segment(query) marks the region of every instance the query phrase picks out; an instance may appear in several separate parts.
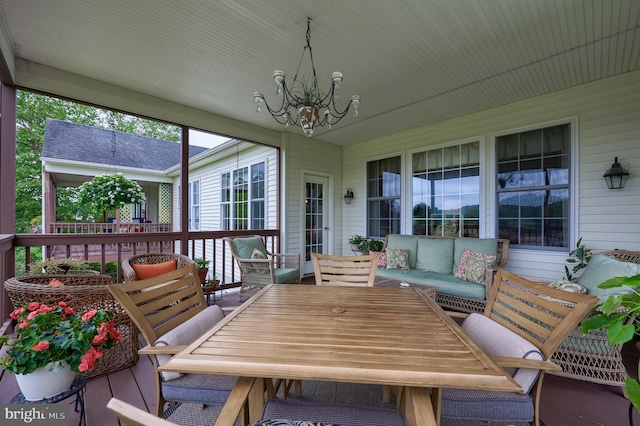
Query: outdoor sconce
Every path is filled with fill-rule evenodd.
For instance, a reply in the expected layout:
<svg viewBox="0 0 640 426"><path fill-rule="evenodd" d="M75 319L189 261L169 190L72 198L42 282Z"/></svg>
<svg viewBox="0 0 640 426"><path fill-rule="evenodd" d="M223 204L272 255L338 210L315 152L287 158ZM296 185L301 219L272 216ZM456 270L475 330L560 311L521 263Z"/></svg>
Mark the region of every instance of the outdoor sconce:
<svg viewBox="0 0 640 426"><path fill-rule="evenodd" d="M351 204L352 201L354 197L354 193L351 188L348 187L344 197L345 204Z"/></svg>
<svg viewBox="0 0 640 426"><path fill-rule="evenodd" d="M618 163L618 157L615 157L614 163L612 165L605 173L603 176L606 183L609 189L621 189L625 186L627 179L630 173Z"/></svg>

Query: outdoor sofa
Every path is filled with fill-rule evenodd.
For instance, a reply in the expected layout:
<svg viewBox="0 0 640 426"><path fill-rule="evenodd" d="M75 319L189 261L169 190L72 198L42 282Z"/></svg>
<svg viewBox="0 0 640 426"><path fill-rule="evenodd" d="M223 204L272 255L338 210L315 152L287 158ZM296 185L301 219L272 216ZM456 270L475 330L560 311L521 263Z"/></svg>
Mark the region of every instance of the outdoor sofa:
<svg viewBox="0 0 640 426"><path fill-rule="evenodd" d="M505 239L485 238L463 238L388 234L381 255L382 260L376 273L377 276L418 285L433 286L437 288L436 302L444 308L465 312L483 312L486 304L486 296L490 291L494 275L498 268L507 266L509 241ZM407 264L398 263L393 254L398 254L398 250L407 250ZM402 258L402 252L398 255Z"/></svg>

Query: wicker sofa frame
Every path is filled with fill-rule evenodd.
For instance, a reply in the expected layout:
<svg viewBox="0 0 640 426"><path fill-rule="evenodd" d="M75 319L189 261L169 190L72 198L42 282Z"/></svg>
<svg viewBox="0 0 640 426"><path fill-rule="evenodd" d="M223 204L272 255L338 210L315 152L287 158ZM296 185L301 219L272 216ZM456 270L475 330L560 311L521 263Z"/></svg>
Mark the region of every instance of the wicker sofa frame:
<svg viewBox="0 0 640 426"><path fill-rule="evenodd" d="M584 336L578 326L569 335L557 350L551 360L562 367L562 372L550 372L552 374L595 383L616 386L624 386L628 374L622 358L622 344L611 346L603 329L590 332ZM614 250L597 253L615 258L621 261L640 264L640 252L623 250ZM548 285L551 281L544 281Z"/></svg>
<svg viewBox="0 0 640 426"><path fill-rule="evenodd" d="M436 293L436 302L444 309L468 313L483 313L486 305L486 300L475 299L438 292ZM493 279L499 268L505 267L508 261L508 255L509 239L497 239L498 243L497 248L497 256L494 264L487 273L485 285L486 289L486 295L490 294ZM418 238L445 239L455 239L458 237L450 237L426 235L419 235ZM388 235L385 239L383 250L387 247Z"/></svg>
<svg viewBox="0 0 640 426"><path fill-rule="evenodd" d="M152 253L146 253L133 255L122 260L121 264L124 278L124 282L129 282L138 280L136 273L131 264L147 264L147 265L160 263L169 261L176 258L177 264L177 269L181 268L194 263L194 261L185 255L166 252L154 252Z"/></svg>
<svg viewBox="0 0 640 426"><path fill-rule="evenodd" d="M18 308L32 302L45 303L49 305L55 305L60 301L64 301L77 312L84 312L94 309L110 310L115 313L114 319L115 325L121 333L122 339L118 342L97 361L95 369L83 374L87 378L101 375L135 365L139 358L138 351L139 345L137 328L120 304L116 302L106 286L114 283L113 277L106 275L73 273L75 274L63 274L27 275L8 279L4 284L6 290L14 308ZM54 278L60 280L65 286L49 286L48 283Z"/></svg>

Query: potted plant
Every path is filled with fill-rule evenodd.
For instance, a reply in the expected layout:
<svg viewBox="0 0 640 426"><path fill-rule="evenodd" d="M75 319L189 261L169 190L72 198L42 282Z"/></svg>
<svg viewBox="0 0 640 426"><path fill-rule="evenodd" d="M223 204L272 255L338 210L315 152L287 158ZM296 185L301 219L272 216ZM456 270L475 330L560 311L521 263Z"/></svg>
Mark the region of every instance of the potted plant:
<svg viewBox="0 0 640 426"><path fill-rule="evenodd" d="M198 268L199 278L201 283L204 284L206 280L206 277L208 273L210 262L209 260L205 258L204 258L197 257L193 258L194 263L196 264Z"/></svg>
<svg viewBox="0 0 640 426"><path fill-rule="evenodd" d="M207 294L211 293L215 291L219 288L219 284L220 282L217 278L215 274L214 274L211 279L205 280L203 282L203 291Z"/></svg>
<svg viewBox="0 0 640 426"><path fill-rule="evenodd" d="M366 252L381 252L384 245L382 241L370 239L366 239L364 244L365 248L364 246Z"/></svg>
<svg viewBox="0 0 640 426"><path fill-rule="evenodd" d="M144 202L145 198L142 188L135 182L120 174L112 175L100 175L91 180L82 184L76 191L77 201L80 206L86 206L90 208L95 217L100 214L104 215L102 220L106 221L106 212L116 210L130 204L140 204Z"/></svg>
<svg viewBox="0 0 640 426"><path fill-rule="evenodd" d="M98 359L117 342L121 340L120 332L114 325L114 312L99 310L91 310L83 314L76 313L62 301L55 306L50 306L43 303L33 302L11 312L10 317L17 322L14 336L0 336L0 345L8 345L7 355L0 361L4 368L14 373L25 399L32 401L41 399L55 395L67 389L73 381L77 372L81 373L93 370Z"/></svg>
<svg viewBox="0 0 640 426"><path fill-rule="evenodd" d="M350 237L348 241L351 246L352 251L357 252L361 252L361 253L365 251L365 244L366 240L363 236L356 234L355 234Z"/></svg>
<svg viewBox="0 0 640 426"><path fill-rule="evenodd" d="M590 331L605 328L607 337L611 345L623 344L630 341L635 335L639 334L640 324L638 317L640 310L640 293L637 289L640 284L640 274L629 277L614 277L598 285L598 288L607 289L625 286L629 287L633 290L629 294L615 295L610 296L594 309L597 314L584 321L581 325L581 330L585 335ZM625 395L638 410L640 410L640 382L628 376L625 381Z"/></svg>

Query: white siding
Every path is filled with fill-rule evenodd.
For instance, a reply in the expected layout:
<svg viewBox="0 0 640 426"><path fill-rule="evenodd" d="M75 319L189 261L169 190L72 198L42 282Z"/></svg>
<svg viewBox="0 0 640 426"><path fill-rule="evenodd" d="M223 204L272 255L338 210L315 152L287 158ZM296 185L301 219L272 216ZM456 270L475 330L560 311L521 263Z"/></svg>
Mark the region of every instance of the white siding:
<svg viewBox="0 0 640 426"><path fill-rule="evenodd" d="M314 139L295 134L286 134L287 141L282 144L283 169L285 177L282 194L283 202L282 224L284 235L284 243L282 250L288 253L299 253L304 262L304 205L305 197L303 177L305 173L314 173L332 177L333 187L329 189L333 196L332 200L333 210L330 214L329 225L333 247L333 252L340 253L340 244L342 232L341 224L341 217L345 208L342 197L349 183L343 184L340 176L342 172L342 148L332 144L328 144Z"/></svg>
<svg viewBox="0 0 640 426"><path fill-rule="evenodd" d="M238 155L233 147L228 150L229 155L219 160L198 168L189 171L189 182L200 179L200 231L207 231L221 230L221 175L243 167L250 167L261 162L265 162L265 217L265 229L277 229L277 182L278 169L276 149L258 145L254 146L245 150L241 149ZM222 268L222 241L218 241L216 249L216 263L218 271L211 271L218 275L218 279L229 282L230 277L221 277L219 272ZM178 192L179 178L174 181L173 195L175 224L179 224ZM231 256L225 256L225 269L230 275L231 268L237 268ZM201 257L202 249L201 244L196 244L195 252L192 256ZM206 249L207 257L211 257L214 251L210 240ZM239 269L235 271L236 280L240 277Z"/></svg>
<svg viewBox="0 0 640 426"><path fill-rule="evenodd" d="M485 138L485 228L487 237L494 233L491 177L493 173L492 137L498 133L576 117L578 146L575 163L577 167L578 221L574 225L575 233L572 244L581 236L584 244L595 252L607 249L620 248L640 251L640 71L623 75L497 108L355 145L343 148L344 165L342 171L343 186L350 186L357 193L352 205L343 209L341 244L343 254L348 252L347 239L353 233L365 234L365 165L368 160L401 154L404 161L404 195L409 192L410 152L417 149L477 138ZM564 275L564 266L568 253L512 249L510 253L508 269L525 277L559 279ZM616 191L607 189L602 176L616 156L631 174L625 189ZM410 232L410 199L403 201L403 232Z"/></svg>

